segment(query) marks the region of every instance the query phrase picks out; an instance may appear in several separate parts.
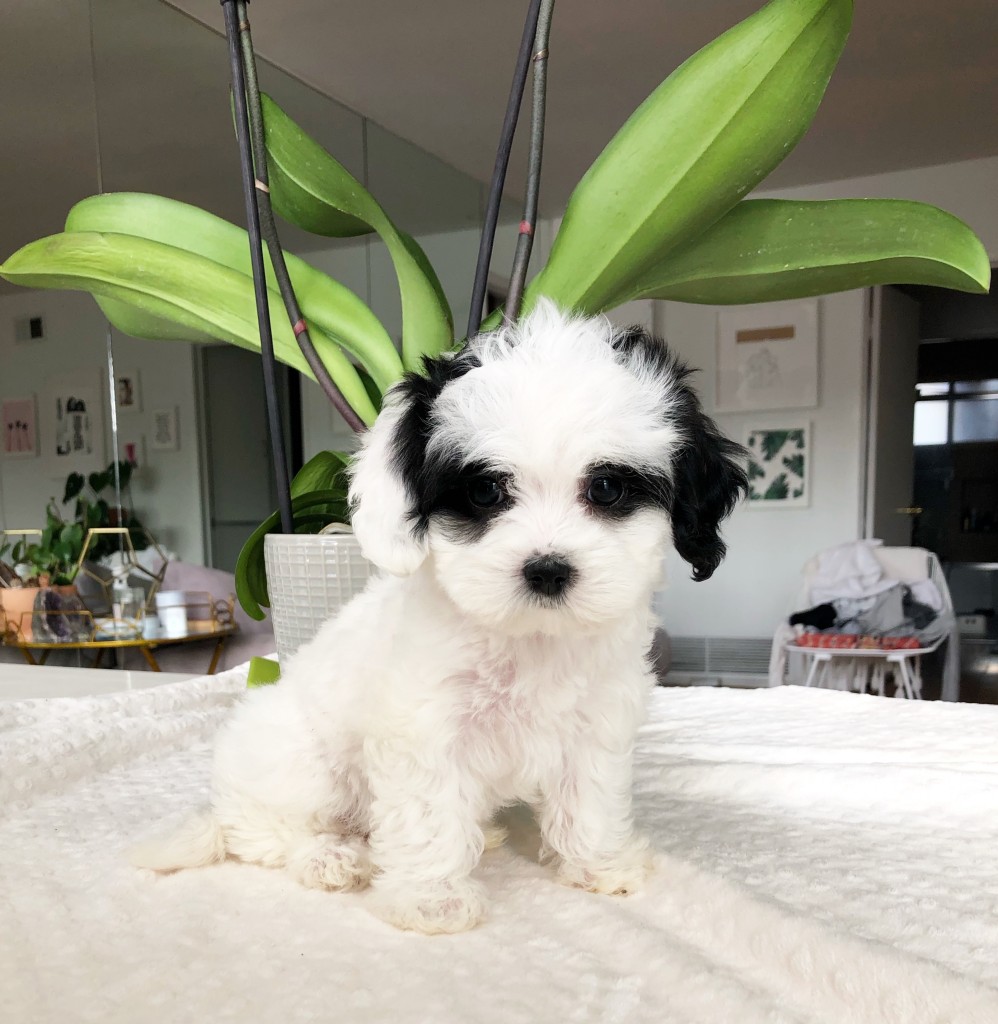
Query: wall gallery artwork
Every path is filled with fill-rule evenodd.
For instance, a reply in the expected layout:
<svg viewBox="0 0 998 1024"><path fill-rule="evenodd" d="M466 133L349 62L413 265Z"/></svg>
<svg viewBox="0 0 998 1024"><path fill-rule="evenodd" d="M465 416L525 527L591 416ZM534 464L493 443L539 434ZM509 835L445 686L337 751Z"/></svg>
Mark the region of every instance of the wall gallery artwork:
<svg viewBox="0 0 998 1024"><path fill-rule="evenodd" d="M810 503L809 484L811 453L810 423L787 427L748 428L745 443L750 455L748 466L749 486L748 502L750 507L770 509L807 507Z"/></svg>
<svg viewBox="0 0 998 1024"><path fill-rule="evenodd" d="M37 455L36 401L33 395L29 397L4 400L0 409L0 420L3 432L3 455L9 457L33 457Z"/></svg>
<svg viewBox="0 0 998 1024"><path fill-rule="evenodd" d="M70 376L47 380L39 400L40 452L46 465L45 470L59 476L71 471L85 473L103 468L105 450L104 427L104 406L101 393L99 373L81 372Z"/></svg>
<svg viewBox="0 0 998 1024"><path fill-rule="evenodd" d="M177 451L179 447L178 420L177 407L152 411L152 431L150 441L151 449L157 451Z"/></svg>
<svg viewBox="0 0 998 1024"><path fill-rule="evenodd" d="M716 411L731 412L816 407L818 400L818 300L807 300L728 309L718 313Z"/></svg>
<svg viewBox="0 0 998 1024"><path fill-rule="evenodd" d="M115 400L118 413L142 412L140 380L138 370L125 370L115 373Z"/></svg>

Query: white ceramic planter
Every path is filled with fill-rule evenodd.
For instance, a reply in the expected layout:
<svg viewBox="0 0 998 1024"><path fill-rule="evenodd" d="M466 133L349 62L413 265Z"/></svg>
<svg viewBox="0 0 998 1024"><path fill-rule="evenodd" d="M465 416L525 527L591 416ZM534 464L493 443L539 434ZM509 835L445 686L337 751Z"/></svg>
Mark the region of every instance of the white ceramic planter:
<svg viewBox="0 0 998 1024"><path fill-rule="evenodd" d="M322 625L363 589L377 570L361 553L359 544L348 527L328 527L329 532L313 535L267 535L265 539L265 562L271 606L271 615L279 657L284 662L303 644L313 637Z"/></svg>

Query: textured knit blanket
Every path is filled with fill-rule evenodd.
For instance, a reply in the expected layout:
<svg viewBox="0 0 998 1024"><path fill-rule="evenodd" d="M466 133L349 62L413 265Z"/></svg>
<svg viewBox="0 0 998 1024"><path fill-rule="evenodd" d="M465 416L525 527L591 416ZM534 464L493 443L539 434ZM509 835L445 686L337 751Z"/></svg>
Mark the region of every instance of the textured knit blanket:
<svg viewBox="0 0 998 1024"><path fill-rule="evenodd" d="M337 895L302 889L279 871L234 863L158 878L129 867L124 852L135 839L184 816L206 798L211 738L245 684L238 673L101 697L0 703L0 1018L5 1024L295 1022L473 1024L595 1022L634 1024L998 1022L998 708L920 703L790 687L775 690L665 689L656 691L638 746L636 815L661 852L658 870L645 892L622 899L562 888L536 860L537 832L526 813L512 813L510 842L485 856L478 872L493 898L489 920L465 935L430 938L397 932L363 910L364 894Z"/></svg>

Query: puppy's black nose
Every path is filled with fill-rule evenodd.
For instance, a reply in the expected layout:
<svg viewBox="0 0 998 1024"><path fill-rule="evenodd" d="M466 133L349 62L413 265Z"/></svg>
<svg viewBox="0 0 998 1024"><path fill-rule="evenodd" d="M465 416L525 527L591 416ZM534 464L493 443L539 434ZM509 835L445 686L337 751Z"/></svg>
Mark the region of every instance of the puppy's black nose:
<svg viewBox="0 0 998 1024"><path fill-rule="evenodd" d="M559 596L567 587L571 581L574 571L571 565L561 557L554 555L543 555L529 559L523 566L523 575L530 589L535 593L550 597Z"/></svg>

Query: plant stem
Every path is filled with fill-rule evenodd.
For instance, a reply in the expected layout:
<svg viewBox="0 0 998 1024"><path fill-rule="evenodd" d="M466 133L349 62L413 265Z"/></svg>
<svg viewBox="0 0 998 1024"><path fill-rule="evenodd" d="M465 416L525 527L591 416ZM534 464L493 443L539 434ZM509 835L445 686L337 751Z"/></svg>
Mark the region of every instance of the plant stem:
<svg viewBox="0 0 998 1024"><path fill-rule="evenodd" d="M512 323L519 317L537 220L538 203L544 135L548 48L554 0L542 0L535 36L533 62L534 67L533 78L531 123L527 181L523 215L519 231L505 308L505 318Z"/></svg>
<svg viewBox="0 0 998 1024"><path fill-rule="evenodd" d="M276 371L257 203L255 197L253 163L248 124L244 71L239 42L239 26L235 0L222 0L231 69L236 128L239 145L241 171L253 274L271 447L273 453L277 495L283 533L291 533L293 529L289 479L283 433L283 426L277 396ZM245 3L240 3L243 15L245 15Z"/></svg>
<svg viewBox="0 0 998 1024"><path fill-rule="evenodd" d="M314 347L305 324L287 268L270 200L268 167L259 88L246 0L237 0L236 7L245 77L247 102L256 176L255 185L261 232L268 248L276 280L291 324L295 332L299 347L324 393L349 426L356 432L363 432L367 428L333 380Z"/></svg>
<svg viewBox="0 0 998 1024"><path fill-rule="evenodd" d="M468 340L478 333L481 322L497 222L508 163L529 65L531 50L535 39L541 0L531 0L527 14L497 151L484 220L473 288L467 335Z"/></svg>

